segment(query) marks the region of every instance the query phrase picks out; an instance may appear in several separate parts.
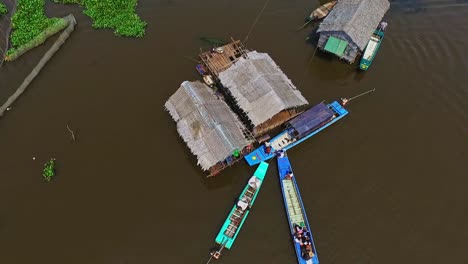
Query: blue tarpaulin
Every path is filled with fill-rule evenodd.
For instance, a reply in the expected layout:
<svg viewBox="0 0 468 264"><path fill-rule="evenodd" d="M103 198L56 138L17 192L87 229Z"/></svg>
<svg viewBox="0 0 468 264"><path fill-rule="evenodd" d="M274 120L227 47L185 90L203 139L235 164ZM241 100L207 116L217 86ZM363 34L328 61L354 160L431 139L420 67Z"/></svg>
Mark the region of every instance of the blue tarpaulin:
<svg viewBox="0 0 468 264"><path fill-rule="evenodd" d="M323 124L324 122L329 120L335 113L333 110L329 109L327 105L323 103L317 105L304 112L290 121L289 123L298 133L298 137L301 138L315 130Z"/></svg>

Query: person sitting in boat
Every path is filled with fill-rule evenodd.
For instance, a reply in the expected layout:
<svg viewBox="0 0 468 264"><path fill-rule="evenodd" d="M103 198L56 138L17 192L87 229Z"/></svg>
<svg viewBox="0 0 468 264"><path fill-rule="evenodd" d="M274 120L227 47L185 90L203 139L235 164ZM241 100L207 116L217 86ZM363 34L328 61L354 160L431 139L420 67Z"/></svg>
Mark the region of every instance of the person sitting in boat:
<svg viewBox="0 0 468 264"><path fill-rule="evenodd" d="M303 233L303 228L296 224L295 223L293 230L294 228L294 233L295 237L299 239L300 240L302 239Z"/></svg>
<svg viewBox="0 0 468 264"><path fill-rule="evenodd" d="M285 151L282 149L281 149L277 151L277 154L278 158L283 158L285 155Z"/></svg>
<svg viewBox="0 0 468 264"><path fill-rule="evenodd" d="M252 176L249 180L248 182L249 186L250 186L255 189L258 189L260 186L260 181L256 176Z"/></svg>
<svg viewBox="0 0 468 264"><path fill-rule="evenodd" d="M264 149L266 154L270 154L271 152L271 143L267 141L266 141L264 145Z"/></svg>
<svg viewBox="0 0 468 264"><path fill-rule="evenodd" d="M288 171L285 176L286 179L292 179L293 175L294 176L292 171Z"/></svg>
<svg viewBox="0 0 468 264"><path fill-rule="evenodd" d="M380 23L378 27L379 30L385 31L388 24L388 23L383 21L381 22Z"/></svg>
<svg viewBox="0 0 468 264"><path fill-rule="evenodd" d="M344 106L350 101L346 98L341 98L341 102L342 106Z"/></svg>
<svg viewBox="0 0 468 264"><path fill-rule="evenodd" d="M237 202L237 209L242 210L240 211L245 211L246 209L250 209L250 207L249 202L250 202L248 198L244 196L244 197Z"/></svg>
<svg viewBox="0 0 468 264"><path fill-rule="evenodd" d="M295 233L294 236L294 241L302 246L303 245L302 238L303 240L302 234L298 233Z"/></svg>
<svg viewBox="0 0 468 264"><path fill-rule="evenodd" d="M305 242L301 248L301 254L303 259L307 260L311 259L314 255L313 250L312 252L312 247L310 242Z"/></svg>

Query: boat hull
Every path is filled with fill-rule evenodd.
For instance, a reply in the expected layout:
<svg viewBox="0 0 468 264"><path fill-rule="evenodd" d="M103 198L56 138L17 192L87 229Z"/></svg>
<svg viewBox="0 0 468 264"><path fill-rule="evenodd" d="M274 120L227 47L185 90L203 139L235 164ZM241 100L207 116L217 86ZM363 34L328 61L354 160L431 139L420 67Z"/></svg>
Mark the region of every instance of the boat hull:
<svg viewBox="0 0 468 264"><path fill-rule="evenodd" d="M335 101L328 105L332 110L336 112L338 116L329 122L325 124L316 130L302 138L288 145L282 149L284 150L288 150L299 144L335 123L348 114L348 111L344 108L336 101ZM275 151L280 150L280 149L275 149L272 145L270 153L265 153L265 147L266 146L262 145L253 151L248 155L244 157L248 164L251 166L259 164L260 162L268 160L275 156ZM290 131L287 128L286 130L282 132L269 141L272 142L276 139L280 138Z"/></svg>
<svg viewBox="0 0 468 264"><path fill-rule="evenodd" d="M331 10L336 4L337 1L331 1L319 7L312 12L306 20L307 21L317 21L323 19L328 15Z"/></svg>
<svg viewBox="0 0 468 264"><path fill-rule="evenodd" d="M372 53L370 57L364 57L364 54L360 61L360 67L359 65L360 70L367 71L371 65L379 49L384 37L384 31L378 30L376 30L373 35L373 37L377 37L379 40L376 44L375 48L374 48ZM364 53L365 55L368 48L369 48L369 44L365 47Z"/></svg>
<svg viewBox="0 0 468 264"><path fill-rule="evenodd" d="M312 234L304 207L296 180L294 176L289 179L287 178L287 174L293 172L290 162L286 155L283 157L278 157L277 161L278 165L279 177L283 198L285 208L290 229L292 241L296 254L297 259L299 264L318 264L319 261ZM300 244L294 240L294 225L298 225L302 227L306 227L310 234L313 255L312 258L306 260L302 256L302 250Z"/></svg>
<svg viewBox="0 0 468 264"><path fill-rule="evenodd" d="M235 223L237 227L234 235L230 236L226 235L226 232L233 223L232 216L237 211L237 206L235 203L228 216L218 234L215 239L216 243L220 245L224 245L225 248L230 249L235 241L243 225L249 214L250 210L246 210L242 218L239 223ZM253 176L257 177L260 181L260 184L255 193L251 199L250 206L254 204L256 198L260 190L261 185L267 172L268 167L268 163L262 162L260 164L254 173ZM244 196L249 188L249 184L247 184L239 197L240 200Z"/></svg>

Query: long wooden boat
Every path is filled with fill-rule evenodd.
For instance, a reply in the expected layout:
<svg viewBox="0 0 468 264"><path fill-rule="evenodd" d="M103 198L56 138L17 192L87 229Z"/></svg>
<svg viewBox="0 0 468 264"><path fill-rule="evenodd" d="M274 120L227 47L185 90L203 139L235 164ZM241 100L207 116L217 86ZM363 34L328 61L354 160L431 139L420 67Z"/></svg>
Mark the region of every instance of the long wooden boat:
<svg viewBox="0 0 468 264"><path fill-rule="evenodd" d="M237 202L235 203L223 225L215 239L218 246L217 250L211 253L212 257L218 259L221 253L224 248L230 249L238 235L250 211L250 207L254 204L256 198L260 190L261 185L267 172L269 164L262 161L240 195Z"/></svg>
<svg viewBox="0 0 468 264"><path fill-rule="evenodd" d="M337 1L332 1L322 5L313 11L306 20L309 21L313 21L320 20L326 17L335 5L336 5Z"/></svg>
<svg viewBox="0 0 468 264"><path fill-rule="evenodd" d="M320 103L290 120L286 125L286 129L268 142L266 142L254 151L244 157L248 164L252 166L269 159L275 156L275 152L279 150L288 150L315 135L326 128L335 123L348 114L348 112L341 104L336 101L329 104Z"/></svg>
<svg viewBox="0 0 468 264"><path fill-rule="evenodd" d="M289 160L285 152L283 157L278 157L277 161L279 173L279 178L285 207L290 229L291 235L297 258L299 264L318 264L319 261L313 238L305 210L294 174ZM303 230L303 234L307 232L307 239L296 239L295 230L296 226L298 226ZM302 243L304 241L308 243Z"/></svg>
<svg viewBox="0 0 468 264"><path fill-rule="evenodd" d="M385 26L382 26L382 22L379 26L374 32L367 45L365 49L362 57L360 61L360 67L358 67L362 70L367 71L374 59L384 38L384 33L387 23L383 22Z"/></svg>

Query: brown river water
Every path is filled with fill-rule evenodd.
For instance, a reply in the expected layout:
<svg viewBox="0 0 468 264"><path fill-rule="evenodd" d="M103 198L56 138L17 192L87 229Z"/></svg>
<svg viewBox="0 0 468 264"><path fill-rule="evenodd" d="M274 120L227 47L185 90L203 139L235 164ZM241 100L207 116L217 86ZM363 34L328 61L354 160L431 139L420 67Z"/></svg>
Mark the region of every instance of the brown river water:
<svg viewBox="0 0 468 264"><path fill-rule="evenodd" d="M209 37L243 39L264 5L265 0L171 0L159 1L141 0L137 12L149 23L145 39L116 38L110 30L92 30L89 18L81 14L81 7L47 4L48 15L61 16L73 12L78 20L77 30L0 122L0 263L17 264L42 263L61 264L206 263L215 237L234 201L255 169L242 162L207 180L190 152L177 133L175 125L162 105L183 81L199 79L191 60L205 44L198 38ZM317 24L296 33L310 11L319 5L319 1L299 0L271 0L249 37L246 48L268 53L299 88L311 104L352 96L376 87L376 92L353 101L348 108L351 115L289 152L305 205L321 263L425 263L466 263L468 243L468 160L467 156L468 144L468 1L452 0L394 0L385 18L389 23L385 39L371 69L361 74L352 66L319 54L313 57L315 45L304 41ZM271 160L268 175L252 210L232 249L226 252L218 263L296 263L276 171L276 162ZM13 63L5 63L0 70L0 98L2 102L14 91L51 44L51 40ZM51 157L57 158L57 177L49 184L42 182L42 164ZM77 142L71 143L67 123L76 132Z"/></svg>

